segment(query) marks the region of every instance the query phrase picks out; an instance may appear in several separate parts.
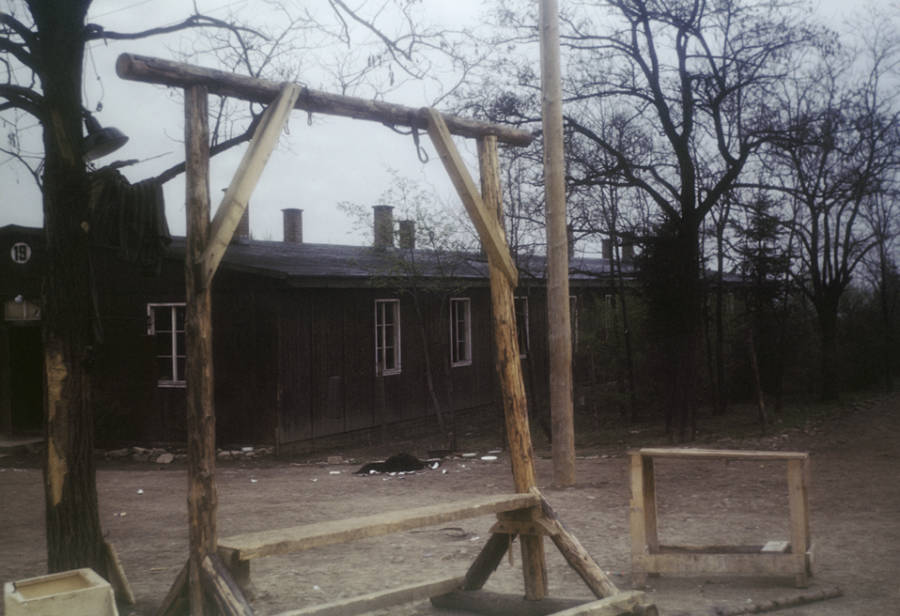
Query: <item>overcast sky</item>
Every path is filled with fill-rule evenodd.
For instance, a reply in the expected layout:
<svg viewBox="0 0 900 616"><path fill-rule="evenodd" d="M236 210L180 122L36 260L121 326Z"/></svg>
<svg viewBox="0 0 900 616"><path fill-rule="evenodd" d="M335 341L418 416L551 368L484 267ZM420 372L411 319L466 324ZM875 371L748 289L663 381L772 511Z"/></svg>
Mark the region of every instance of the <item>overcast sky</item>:
<svg viewBox="0 0 900 616"><path fill-rule="evenodd" d="M281 240L281 208L296 207L304 209L304 241L359 244L365 240L336 205L343 201L373 205L389 186L389 168L398 169L403 175L433 187L439 199L456 204L453 190L427 139L423 139L432 160L424 165L418 160L411 136L402 136L376 123L317 116L309 126L306 115L296 111L291 117L288 136L283 134L251 199L251 234L258 239ZM183 112L180 98L173 90L119 79L114 72L115 58L124 51L173 59L172 47L182 45L190 33L178 37L109 43L93 42L86 55L84 77L84 105L91 110L102 102L102 110L94 114L103 125L117 127L131 138L124 148L96 162L104 164L121 159L153 159L127 168L124 172L134 182L151 177L183 159ZM178 22L186 16L188 3L183 0L94 0L88 21L99 23L109 30L131 31ZM40 196L31 176L15 162L0 156L0 224L42 225ZM424 0L423 12L432 20L455 27L478 23L482 0ZM211 189L214 207L241 159L245 146L211 159ZM165 184L166 210L171 231L178 236L185 232L183 175ZM197 0L200 11L224 19L230 10L260 10L261 2L252 0ZM387 99L414 107L428 105L437 93L427 86L409 86ZM823 0L817 4L820 18L836 24L855 3L842 0ZM30 116L24 116L19 125L33 126L25 146L37 153L40 136L39 128ZM307 86L326 89L328 77L310 72L301 77Z"/></svg>

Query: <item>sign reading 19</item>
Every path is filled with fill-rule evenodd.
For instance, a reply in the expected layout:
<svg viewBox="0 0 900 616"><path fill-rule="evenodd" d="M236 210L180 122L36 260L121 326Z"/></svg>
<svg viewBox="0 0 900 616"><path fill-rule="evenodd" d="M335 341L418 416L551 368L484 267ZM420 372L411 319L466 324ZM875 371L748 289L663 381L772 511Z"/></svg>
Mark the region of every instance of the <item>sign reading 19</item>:
<svg viewBox="0 0 900 616"><path fill-rule="evenodd" d="M13 244L10 251L10 255L13 262L20 264L24 264L28 262L32 255L32 250L29 244L22 242L18 242Z"/></svg>

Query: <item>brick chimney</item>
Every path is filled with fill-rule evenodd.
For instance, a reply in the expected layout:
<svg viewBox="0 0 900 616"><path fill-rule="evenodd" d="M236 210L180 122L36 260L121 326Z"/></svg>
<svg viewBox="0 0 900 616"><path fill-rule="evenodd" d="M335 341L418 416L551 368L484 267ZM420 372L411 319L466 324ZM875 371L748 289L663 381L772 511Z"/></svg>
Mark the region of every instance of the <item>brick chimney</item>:
<svg viewBox="0 0 900 616"><path fill-rule="evenodd" d="M298 208L282 208L283 216L283 243L298 244L303 244L302 214L303 210Z"/></svg>
<svg viewBox="0 0 900 616"><path fill-rule="evenodd" d="M250 238L249 207L249 202L245 210L231 239L231 243L241 244L245 244L249 242Z"/></svg>
<svg viewBox="0 0 900 616"><path fill-rule="evenodd" d="M385 205L377 205L373 206L374 214L374 242L373 244L375 248L382 248L393 247L393 213L392 215L393 206Z"/></svg>
<svg viewBox="0 0 900 616"><path fill-rule="evenodd" d="M415 250L415 220L403 220L398 222L398 238L399 248L406 250Z"/></svg>

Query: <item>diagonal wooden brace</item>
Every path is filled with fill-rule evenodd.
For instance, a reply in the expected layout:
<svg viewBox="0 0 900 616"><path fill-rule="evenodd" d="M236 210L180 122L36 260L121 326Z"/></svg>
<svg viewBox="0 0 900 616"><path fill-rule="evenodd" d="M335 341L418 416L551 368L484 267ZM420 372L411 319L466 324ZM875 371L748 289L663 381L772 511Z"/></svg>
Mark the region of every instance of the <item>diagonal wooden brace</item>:
<svg viewBox="0 0 900 616"><path fill-rule="evenodd" d="M498 221L497 216L488 212L477 187L466 167L453 141L450 133L440 113L431 107L423 110L428 116L428 133L458 193L469 216L473 223L488 254L501 269L514 290L517 285L518 273L510 254L503 230Z"/></svg>
<svg viewBox="0 0 900 616"><path fill-rule="evenodd" d="M221 202L211 223L208 243L201 257L205 286L211 284L212 279L246 208L251 194L259 179L268 159L275 147L280 133L284 127L301 89L299 85L292 83L286 83L277 99L266 109L247 150Z"/></svg>

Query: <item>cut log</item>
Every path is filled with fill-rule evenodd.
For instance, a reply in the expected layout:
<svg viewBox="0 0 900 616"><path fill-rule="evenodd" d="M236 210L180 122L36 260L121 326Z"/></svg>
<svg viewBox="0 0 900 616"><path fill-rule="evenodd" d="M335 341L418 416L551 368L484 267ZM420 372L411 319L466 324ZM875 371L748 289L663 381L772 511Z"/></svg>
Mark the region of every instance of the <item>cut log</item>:
<svg viewBox="0 0 900 616"><path fill-rule="evenodd" d="M565 528L548 502L542 496L541 501L542 513L557 528L557 532L550 537L568 563L578 574L596 596L601 598L619 595L618 589L605 573L597 564L574 535Z"/></svg>
<svg viewBox="0 0 900 616"><path fill-rule="evenodd" d="M267 105L275 99L283 87L282 83L157 58L131 54L121 54L116 61L116 71L120 78L168 86L185 88L195 85L205 85L210 93L242 99ZM423 130L427 129L428 121L422 110L382 101L369 100L333 94L303 87L294 107L311 113L320 113L373 121L395 126L406 126ZM503 142L511 145L524 146L532 142L532 133L507 125L493 124L470 119L447 115L445 120L451 133L470 138L493 135Z"/></svg>

